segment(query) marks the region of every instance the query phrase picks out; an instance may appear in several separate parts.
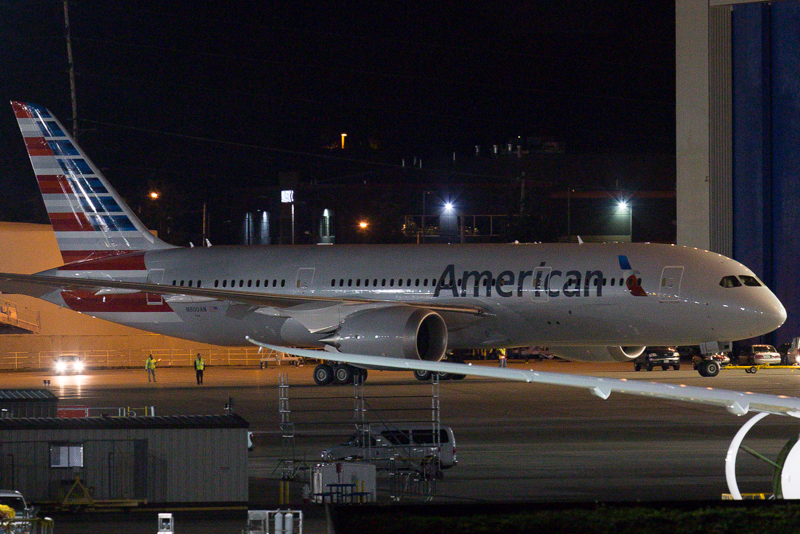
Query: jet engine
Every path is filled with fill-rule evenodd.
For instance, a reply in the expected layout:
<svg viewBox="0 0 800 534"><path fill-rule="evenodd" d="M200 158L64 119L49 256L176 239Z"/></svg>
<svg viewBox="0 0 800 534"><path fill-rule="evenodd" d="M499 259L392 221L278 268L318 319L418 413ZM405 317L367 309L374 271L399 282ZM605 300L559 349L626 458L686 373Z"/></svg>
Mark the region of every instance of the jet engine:
<svg viewBox="0 0 800 534"><path fill-rule="evenodd" d="M642 354L646 348L645 346L563 346L559 347L551 347L550 350L556 355L563 358L574 361L591 362L608 362L615 361L624 362L632 360Z"/></svg>
<svg viewBox="0 0 800 534"><path fill-rule="evenodd" d="M434 361L441 360L446 350L448 337L446 323L440 315L430 310L408 306L393 306L359 312L346 317L335 334L320 341L333 346L345 353Z"/></svg>

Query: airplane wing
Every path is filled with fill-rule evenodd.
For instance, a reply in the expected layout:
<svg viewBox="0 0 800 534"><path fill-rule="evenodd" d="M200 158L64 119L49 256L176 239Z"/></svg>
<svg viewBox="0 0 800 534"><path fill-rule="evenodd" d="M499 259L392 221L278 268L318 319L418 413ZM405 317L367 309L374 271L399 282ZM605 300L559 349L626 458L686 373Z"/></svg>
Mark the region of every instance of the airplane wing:
<svg viewBox="0 0 800 534"><path fill-rule="evenodd" d="M723 407L732 414L744 415L752 411L800 418L800 398L711 388L620 379L537 371L532 371L447 362L436 362L360 355L274 346L246 337L247 341L258 346L293 355L307 358L337 361L357 365L405 370L418 370L486 377L587 389L592 394L604 400L613 392Z"/></svg>
<svg viewBox="0 0 800 534"><path fill-rule="evenodd" d="M312 295L290 295L195 287L177 286L96 278L14 274L10 273L0 273L0 293L25 295L40 297L54 291L91 291L99 294L128 293L147 293L173 296L177 299L183 297L209 300L230 301L255 307L289 308L304 305L330 306L339 304L346 305L382 304L419 306L436 312L476 315L486 315L488 311L476 306L441 305L422 301L416 303L405 301L386 301L366 299L325 297Z"/></svg>

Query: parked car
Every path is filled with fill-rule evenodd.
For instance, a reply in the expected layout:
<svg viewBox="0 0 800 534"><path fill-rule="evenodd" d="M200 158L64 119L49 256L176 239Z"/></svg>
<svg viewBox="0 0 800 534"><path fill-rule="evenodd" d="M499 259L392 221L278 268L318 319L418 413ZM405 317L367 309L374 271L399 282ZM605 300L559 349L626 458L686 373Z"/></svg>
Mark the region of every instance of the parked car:
<svg viewBox="0 0 800 534"><path fill-rule="evenodd" d="M781 363L781 356L773 346L759 344L750 346L747 350L739 355L738 361L739 365L773 365Z"/></svg>
<svg viewBox="0 0 800 534"><path fill-rule="evenodd" d="M643 367L652 372L653 367L660 366L664 371L671 367L675 370L680 370L680 358L679 353L675 347L648 347L641 355L634 360L634 367L635 371L639 371Z"/></svg>
<svg viewBox="0 0 800 534"><path fill-rule="evenodd" d="M36 515L36 509L28 506L22 494L17 490L0 489L0 505L4 505L13 509L15 513L14 519L33 519ZM31 532L31 525L29 524L17 524L11 532L22 534Z"/></svg>
<svg viewBox="0 0 800 534"><path fill-rule="evenodd" d="M791 342L787 344L784 361L786 365L793 365L800 364L800 337L794 337Z"/></svg>
<svg viewBox="0 0 800 534"><path fill-rule="evenodd" d="M54 370L55 374L82 374L85 369L85 363L80 357L73 355L63 355L56 358L54 365Z"/></svg>
<svg viewBox="0 0 800 534"><path fill-rule="evenodd" d="M387 469L399 464L416 467L424 467L431 458L438 458L442 468L450 468L457 464L455 437L451 428L446 426L440 426L438 444L431 424L402 424L400 425L371 425L369 431L354 434L345 443L328 448L321 452L321 460L326 461L361 460L373 463L380 469Z"/></svg>

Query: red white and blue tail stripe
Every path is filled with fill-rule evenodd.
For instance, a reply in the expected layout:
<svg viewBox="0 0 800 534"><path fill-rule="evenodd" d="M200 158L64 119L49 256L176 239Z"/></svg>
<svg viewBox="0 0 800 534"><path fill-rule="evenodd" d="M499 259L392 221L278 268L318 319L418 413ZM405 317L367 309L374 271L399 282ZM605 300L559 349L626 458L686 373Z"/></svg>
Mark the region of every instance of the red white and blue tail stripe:
<svg viewBox="0 0 800 534"><path fill-rule="evenodd" d="M171 248L148 231L55 117L45 108L31 103L11 102L32 164L63 260L65 264L87 260L97 260L127 254L132 252Z"/></svg>

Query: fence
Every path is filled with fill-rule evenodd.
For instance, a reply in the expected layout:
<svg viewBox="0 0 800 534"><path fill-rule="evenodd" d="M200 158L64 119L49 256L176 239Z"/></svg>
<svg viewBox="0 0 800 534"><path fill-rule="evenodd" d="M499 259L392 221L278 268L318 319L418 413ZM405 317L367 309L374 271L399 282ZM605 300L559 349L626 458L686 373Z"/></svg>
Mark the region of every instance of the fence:
<svg viewBox="0 0 800 534"><path fill-rule="evenodd" d="M179 367L192 366L196 355L200 353L208 366L258 366L261 358L257 348L222 347L212 348L203 347L198 349L184 348L171 348L112 350L46 351L32 351L0 352L0 370L50 370L55 360L61 356L77 356L83 360L87 368L110 368L143 367L147 354L152 354L155 359L160 360L159 367Z"/></svg>

